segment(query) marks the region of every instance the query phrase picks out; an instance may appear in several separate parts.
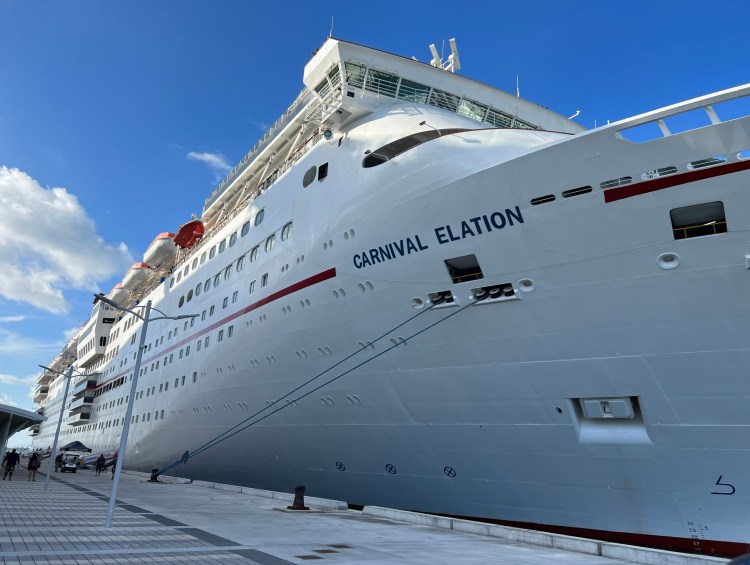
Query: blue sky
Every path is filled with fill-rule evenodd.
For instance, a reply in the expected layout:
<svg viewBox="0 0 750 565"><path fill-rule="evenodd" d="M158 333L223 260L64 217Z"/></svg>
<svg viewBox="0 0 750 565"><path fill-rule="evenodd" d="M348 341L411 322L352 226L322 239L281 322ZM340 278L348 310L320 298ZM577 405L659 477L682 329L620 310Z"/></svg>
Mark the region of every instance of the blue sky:
<svg viewBox="0 0 750 565"><path fill-rule="evenodd" d="M130 0L126 2L0 0L0 259L5 274L0 279L0 402L34 410L29 394L40 365L48 363L87 316L94 291L109 291L158 233L175 230L194 213L200 215L203 201L226 171L236 164L294 99L302 86L302 68L333 27L333 36L425 61L430 60L428 45L457 38L464 75L515 93L518 74L522 96L568 116L580 109L579 124L591 127L750 81L746 39L750 3L740 0L712 3L692 1L535 1L393 2L309 1L263 2L212 0ZM13 441L17 446L30 443L26 435Z"/></svg>

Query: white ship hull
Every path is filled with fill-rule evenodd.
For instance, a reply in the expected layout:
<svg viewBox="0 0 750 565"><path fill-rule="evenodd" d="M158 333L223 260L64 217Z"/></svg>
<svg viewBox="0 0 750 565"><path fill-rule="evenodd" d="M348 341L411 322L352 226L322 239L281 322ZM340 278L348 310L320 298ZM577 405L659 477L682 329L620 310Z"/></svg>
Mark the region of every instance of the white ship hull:
<svg viewBox="0 0 750 565"><path fill-rule="evenodd" d="M306 485L308 494L370 504L584 531L703 552L739 553L750 544L750 439L749 429L750 303L748 296L750 180L750 118L728 121L642 144L626 142L617 135L628 123L576 135L510 130L478 130L432 139L380 167L361 168L369 137L409 114L444 128L462 127L464 119L427 106L394 103L352 128L341 144L323 142L203 243L202 251L229 237L263 209L264 221L217 256L187 273L181 283L157 286L147 297L171 315L216 310L197 322L153 322L143 363L124 465L141 470L162 469L230 430L227 438L169 471L180 476L280 490ZM65 429L96 452L116 449L123 419L130 382L95 398L91 423ZM716 201L723 203L727 233L676 240L669 211ZM132 373L135 327L123 336L100 387ZM474 255L483 278L454 283L444 261ZM275 231L277 248L225 278L223 271ZM300 179L309 166L328 162L328 177L303 189ZM511 297L477 300L475 289L511 284ZM219 286L178 304L191 288L221 273ZM726 157L709 170L688 165L713 156ZM599 183L628 176L633 182L603 190ZM281 242L279 229L293 219L293 235ZM454 301L435 305L435 293L447 292ZM581 187L593 190L565 199L562 192ZM671 165L678 171L665 176L647 174ZM557 199L536 206L529 203L550 193ZM35 445L47 447L52 423Z"/></svg>

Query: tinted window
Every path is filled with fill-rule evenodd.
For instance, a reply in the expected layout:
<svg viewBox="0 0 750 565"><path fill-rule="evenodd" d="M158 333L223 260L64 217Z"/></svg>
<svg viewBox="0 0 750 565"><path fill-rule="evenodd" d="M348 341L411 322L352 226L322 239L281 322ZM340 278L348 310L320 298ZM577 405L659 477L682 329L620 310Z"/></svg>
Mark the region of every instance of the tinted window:
<svg viewBox="0 0 750 565"><path fill-rule="evenodd" d="M453 129L437 130L432 129L420 132L402 138L383 146L367 155L362 162L363 168L369 168L377 166L421 144L445 135L454 134L472 130L464 128L451 128Z"/></svg>

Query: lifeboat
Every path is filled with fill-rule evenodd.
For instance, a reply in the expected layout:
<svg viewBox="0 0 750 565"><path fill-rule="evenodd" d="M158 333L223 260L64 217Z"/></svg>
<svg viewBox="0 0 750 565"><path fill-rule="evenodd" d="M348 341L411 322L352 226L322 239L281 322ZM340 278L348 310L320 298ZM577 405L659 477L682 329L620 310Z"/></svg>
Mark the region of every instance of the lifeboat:
<svg viewBox="0 0 750 565"><path fill-rule="evenodd" d="M130 297L131 292L124 287L122 283L118 283L106 297L119 304L124 305Z"/></svg>
<svg viewBox="0 0 750 565"><path fill-rule="evenodd" d="M196 244L203 236L205 232L204 224L198 219L194 218L180 227L177 233L174 237L174 243L181 248L188 248Z"/></svg>
<svg viewBox="0 0 750 565"><path fill-rule="evenodd" d="M177 250L174 240L175 234L168 232L163 232L158 235L151 243L145 252L143 260L146 264L153 268L157 268L175 255Z"/></svg>
<svg viewBox="0 0 750 565"><path fill-rule="evenodd" d="M131 291L135 289L149 278L153 269L146 264L147 263L135 263L128 271L122 281L122 287Z"/></svg>

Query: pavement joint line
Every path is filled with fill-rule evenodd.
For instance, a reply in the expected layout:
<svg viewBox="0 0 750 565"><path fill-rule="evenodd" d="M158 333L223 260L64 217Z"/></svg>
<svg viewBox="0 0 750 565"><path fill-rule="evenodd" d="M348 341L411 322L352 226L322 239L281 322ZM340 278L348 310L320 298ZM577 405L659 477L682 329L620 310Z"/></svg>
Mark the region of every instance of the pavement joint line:
<svg viewBox="0 0 750 565"><path fill-rule="evenodd" d="M182 547L160 548L140 548L136 549L120 548L112 548L107 551L108 556L112 553L125 555L175 553L198 552L202 553L219 552L231 552L243 550L252 550L252 547L241 545L236 545L229 547L219 547L215 546L205 547ZM8 557L45 557L63 555L77 555L81 556L92 555L101 555L102 551L100 547L95 549L78 550L74 549L46 550L12 551L2 551L3 558Z"/></svg>

